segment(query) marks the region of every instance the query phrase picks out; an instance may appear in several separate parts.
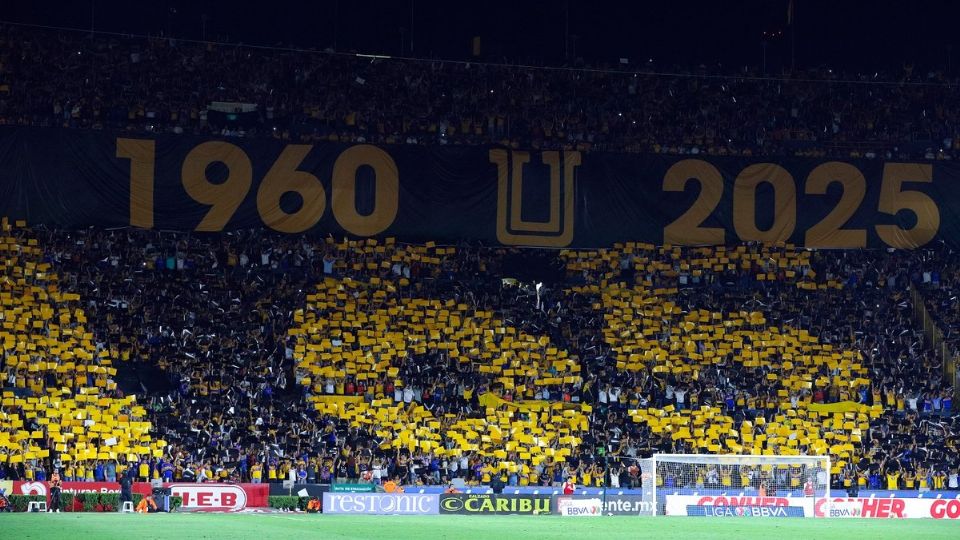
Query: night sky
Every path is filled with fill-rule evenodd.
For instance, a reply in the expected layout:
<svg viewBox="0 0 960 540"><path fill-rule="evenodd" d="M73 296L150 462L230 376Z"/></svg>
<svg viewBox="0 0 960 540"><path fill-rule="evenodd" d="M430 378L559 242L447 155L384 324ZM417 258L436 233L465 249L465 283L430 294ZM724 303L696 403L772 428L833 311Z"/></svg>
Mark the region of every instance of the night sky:
<svg viewBox="0 0 960 540"><path fill-rule="evenodd" d="M767 71L775 72L791 63L791 38L787 18L789 0L763 0L695 2L606 1L564 0L536 2L490 0L469 3L452 0L398 0L391 2L367 0L270 1L172 0L141 2L126 0L5 0L0 8L0 20L90 29L92 19L96 30L239 42L262 45L280 44L382 54L469 60L473 36L481 36L482 60L560 64L568 57L580 57L592 65L617 63L622 56L637 64L653 58L656 68L704 64L733 70L742 65L761 66L765 31L775 34L766 44ZM896 69L908 61L919 68L958 71L955 57L960 47L960 1L910 1L794 0L795 62L801 68L825 66L866 70Z"/></svg>

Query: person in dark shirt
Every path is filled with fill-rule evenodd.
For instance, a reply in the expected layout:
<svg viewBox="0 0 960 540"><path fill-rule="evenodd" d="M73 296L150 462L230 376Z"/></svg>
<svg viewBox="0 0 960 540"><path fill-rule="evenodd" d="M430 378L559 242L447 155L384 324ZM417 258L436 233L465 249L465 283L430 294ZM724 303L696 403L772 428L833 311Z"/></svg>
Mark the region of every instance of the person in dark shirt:
<svg viewBox="0 0 960 540"><path fill-rule="evenodd" d="M62 482L59 473L55 470L51 477L50 484L51 506L48 511L58 513L60 512L61 500Z"/></svg>
<svg viewBox="0 0 960 540"><path fill-rule="evenodd" d="M121 478L120 481L120 508L122 510L124 502L132 502L132 481L129 475L124 474Z"/></svg>

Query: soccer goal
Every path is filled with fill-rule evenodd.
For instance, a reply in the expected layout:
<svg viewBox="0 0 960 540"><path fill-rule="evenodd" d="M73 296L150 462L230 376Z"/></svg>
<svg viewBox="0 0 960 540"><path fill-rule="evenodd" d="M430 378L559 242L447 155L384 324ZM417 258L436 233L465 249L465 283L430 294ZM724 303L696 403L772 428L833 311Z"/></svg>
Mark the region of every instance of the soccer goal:
<svg viewBox="0 0 960 540"><path fill-rule="evenodd" d="M830 502L830 458L825 456L707 455L703 454L657 454L651 458L639 460L644 501L654 514L667 515L786 517L811 517L830 514L822 506Z"/></svg>

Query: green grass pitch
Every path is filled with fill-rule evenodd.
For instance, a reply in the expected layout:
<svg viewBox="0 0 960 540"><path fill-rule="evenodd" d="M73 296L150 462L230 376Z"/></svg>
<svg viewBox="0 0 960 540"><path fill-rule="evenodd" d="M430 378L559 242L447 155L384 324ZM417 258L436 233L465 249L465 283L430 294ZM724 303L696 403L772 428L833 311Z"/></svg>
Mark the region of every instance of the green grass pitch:
<svg viewBox="0 0 960 540"><path fill-rule="evenodd" d="M65 540L77 540L86 538L136 540L205 538L231 540L249 539L268 540L275 538L373 539L396 540L412 539L501 540L516 538L527 539L588 539L592 540L649 538L664 540L684 538L745 540L760 539L891 539L904 540L916 538L927 540L960 538L960 521L934 520L820 519L786 518L774 519L670 517L645 518L637 517L564 518L557 516L365 516L278 514L161 514L145 515L123 514L0 514L0 538L13 540L54 538Z"/></svg>

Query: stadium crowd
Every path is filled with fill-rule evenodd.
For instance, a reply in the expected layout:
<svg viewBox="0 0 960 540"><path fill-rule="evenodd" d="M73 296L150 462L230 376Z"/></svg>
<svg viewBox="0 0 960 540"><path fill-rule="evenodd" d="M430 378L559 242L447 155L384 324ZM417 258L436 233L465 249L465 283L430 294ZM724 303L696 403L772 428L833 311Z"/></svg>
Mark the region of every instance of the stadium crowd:
<svg viewBox="0 0 960 540"><path fill-rule="evenodd" d="M276 482L293 474L303 482L352 481L441 484L452 481L548 486L572 477L581 485L637 486L643 481L635 461L656 452L831 454L836 488L958 489L960 421L942 365L913 318L911 286L919 289L955 355L960 349L957 256L942 245L915 251L806 251L784 246L677 248L628 243L601 250L538 251L468 245L404 244L388 239L356 241L241 231L209 236L138 230L32 230L4 221L0 248L3 360L0 370L0 479L45 479L56 467L67 480L111 480L126 472L142 479ZM669 76L631 65L607 69L546 69L473 63L369 59L344 54L54 32L3 25L0 29L0 124L141 132L394 144L502 144L515 147L727 155L781 155L953 159L960 150L957 110L957 81L936 74L854 75L820 70L773 78L697 70Z"/></svg>
<svg viewBox="0 0 960 540"><path fill-rule="evenodd" d="M901 72L860 74L818 69L767 79L749 70L719 73L704 67L659 75L652 65L620 65L610 68L547 69L464 62L387 60L324 51L260 48L156 38L105 36L8 26L0 27L0 124L105 129L140 132L279 138L294 141L327 141L411 144L503 144L515 147L726 155L796 155L854 157L953 159L960 150L957 111L945 104L958 101L958 83L940 73L920 73L907 66Z"/></svg>
<svg viewBox="0 0 960 540"><path fill-rule="evenodd" d="M960 351L960 314L957 294L960 276L955 269L958 259L958 254L945 247L934 252L925 253L926 270L920 277L918 285L924 294L925 306L932 317L939 322L938 328L944 333L943 338L950 354L956 356Z"/></svg>
<svg viewBox="0 0 960 540"><path fill-rule="evenodd" d="M283 237L252 231L200 237L146 230L31 231L44 253L40 262L59 275L60 286L75 293L92 335L89 346L118 361L106 395L117 399L134 392L158 444L138 456L103 448L62 460L55 440L23 446L26 459L0 463L5 478L39 478L57 463L71 479L109 478L131 466L143 478L276 481L293 472L305 481L364 480L436 484L456 478L485 483L499 477L507 485L548 485L573 475L582 485L636 485L641 481L634 460L654 452L829 452L834 458L834 483L872 487L874 479L896 473L899 487L931 485L941 472L945 487L954 487L960 431L949 384L940 377L941 368L912 319L908 286L925 283L930 253L868 251L814 252L758 246L669 249L630 244L599 251L544 252L501 248ZM29 364L5 365L4 415L22 414L22 400L63 382L30 376ZM7 415L1 433L17 431ZM841 412L816 407L846 403Z"/></svg>

